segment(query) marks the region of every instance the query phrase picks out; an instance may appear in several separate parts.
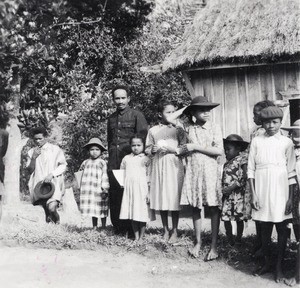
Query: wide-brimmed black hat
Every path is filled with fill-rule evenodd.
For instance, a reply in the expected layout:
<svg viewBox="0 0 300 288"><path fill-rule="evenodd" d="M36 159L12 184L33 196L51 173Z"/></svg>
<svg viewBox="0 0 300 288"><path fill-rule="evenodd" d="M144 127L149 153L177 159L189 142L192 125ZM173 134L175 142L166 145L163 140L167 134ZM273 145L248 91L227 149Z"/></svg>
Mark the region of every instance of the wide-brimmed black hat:
<svg viewBox="0 0 300 288"><path fill-rule="evenodd" d="M208 99L202 96L197 96L193 98L191 104L185 109L183 113L188 113L194 108L207 108L212 109L220 105L219 103L215 103L208 101Z"/></svg>
<svg viewBox="0 0 300 288"><path fill-rule="evenodd" d="M104 146L99 138L93 138L91 139L90 139L88 143L83 146L85 148L90 147L88 146L94 145L99 146L102 151L106 151L107 150L105 146Z"/></svg>
<svg viewBox="0 0 300 288"><path fill-rule="evenodd" d="M236 134L232 134L228 135L225 139L223 139L224 146L226 143L230 144L239 145L241 147L242 151L246 149L248 147L249 143L249 142L244 141L242 137Z"/></svg>
<svg viewBox="0 0 300 288"><path fill-rule="evenodd" d="M34 192L33 190L35 202L39 200L51 198L54 193L55 189L55 185L51 182L49 182L39 181L34 188Z"/></svg>

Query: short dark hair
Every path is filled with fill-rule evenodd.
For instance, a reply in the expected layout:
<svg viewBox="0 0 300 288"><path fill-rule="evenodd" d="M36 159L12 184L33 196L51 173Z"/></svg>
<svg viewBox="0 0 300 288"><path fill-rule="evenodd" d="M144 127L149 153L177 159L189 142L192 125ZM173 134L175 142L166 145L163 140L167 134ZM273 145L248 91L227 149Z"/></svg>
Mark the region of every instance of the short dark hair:
<svg viewBox="0 0 300 288"><path fill-rule="evenodd" d="M171 105L175 107L175 105L172 101L168 100L164 100L160 102L157 107L157 111L160 113L162 113L164 111L165 107Z"/></svg>
<svg viewBox="0 0 300 288"><path fill-rule="evenodd" d="M30 130L30 134L32 137L37 134L42 134L45 138L48 134L48 133L45 127L41 127L42 126L38 127L35 127Z"/></svg>
<svg viewBox="0 0 300 288"><path fill-rule="evenodd" d="M132 140L134 139L138 139L142 140L143 146L144 144L144 150L145 148L145 137L141 134L134 134L134 135L130 137L129 143L130 145L132 144Z"/></svg>
<svg viewBox="0 0 300 288"><path fill-rule="evenodd" d="M112 92L112 98L114 99L115 94L114 96L115 91L121 89L121 90L125 90L127 94L128 98L129 96L129 94L130 90L128 86L124 85L118 85L113 88L111 94Z"/></svg>
<svg viewBox="0 0 300 288"><path fill-rule="evenodd" d="M264 101L257 102L254 106L254 108L259 108L261 110L267 107L271 106L275 106L275 105L272 101L268 100L262 100Z"/></svg>

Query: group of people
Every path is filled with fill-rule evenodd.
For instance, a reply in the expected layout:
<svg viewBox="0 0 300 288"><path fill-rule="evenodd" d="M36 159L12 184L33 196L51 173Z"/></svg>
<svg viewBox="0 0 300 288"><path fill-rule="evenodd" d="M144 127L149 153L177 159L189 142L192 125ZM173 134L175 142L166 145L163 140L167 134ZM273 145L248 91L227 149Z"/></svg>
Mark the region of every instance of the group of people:
<svg viewBox="0 0 300 288"><path fill-rule="evenodd" d="M93 138L83 147L89 152L89 159L85 160L80 167L82 174L80 181L80 210L83 215L92 217L92 225L96 230L100 218L102 227L106 227L106 219L110 210L111 221L117 234L126 234L138 243L143 239L147 222L155 218L154 210L160 212L163 229L163 238L170 243L177 242L179 215L182 205L189 205L192 209L192 215L195 234L195 246L188 251L192 257L199 257L201 246L201 209L211 220L211 247L204 260L209 261L218 258L217 239L219 230L220 218L224 223L229 245L241 245L244 226L244 222L252 218L255 222L257 235L256 252L260 251L264 261L255 271L253 275L261 275L271 271L270 249L272 229L275 224L278 235L278 256L275 271L275 278L278 283L283 280L282 264L288 236L288 224L293 221L296 239L299 243L299 182L300 120L296 121L291 127L282 127L290 132L291 137L286 137L280 128L284 112L268 100L257 103L253 110L255 123L257 127L251 135L249 143L236 134L231 134L223 139L220 127L210 120L210 111L220 104L210 102L203 96L195 97L187 107L176 111L175 105L167 100L158 104L159 123L148 130L148 124L142 113L129 107L130 98L127 87L119 86L112 90L112 98L117 110L107 119L107 149L99 138ZM60 223L57 208L62 196L63 186L63 174L66 168L66 161L62 150L57 146L46 142L46 132L44 128L35 128L32 132L37 146L28 152L28 168L31 174L29 184L33 205L43 205L47 222ZM124 170L124 183L115 179L114 170ZM299 255L297 274L292 280L286 280L288 284L299 282ZM231 221L237 221L237 237L233 236ZM100 158L102 152L108 150L108 163ZM226 161L223 166L220 160L225 151ZM172 219L171 230L168 221L169 211Z"/></svg>

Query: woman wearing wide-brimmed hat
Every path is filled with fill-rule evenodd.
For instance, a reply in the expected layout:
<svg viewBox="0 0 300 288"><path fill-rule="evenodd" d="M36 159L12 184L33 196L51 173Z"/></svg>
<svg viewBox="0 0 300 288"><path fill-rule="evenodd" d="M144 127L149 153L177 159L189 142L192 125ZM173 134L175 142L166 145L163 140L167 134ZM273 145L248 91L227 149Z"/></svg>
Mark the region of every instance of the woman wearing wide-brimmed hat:
<svg viewBox="0 0 300 288"><path fill-rule="evenodd" d="M85 160L81 165L79 170L83 172L81 180L79 184L80 186L80 210L83 216L87 216L92 217L93 228L97 230L98 221L99 217L101 219L102 227L105 228L106 224L106 219L108 215L109 206L108 197L108 193L109 185L107 173L107 166L105 161L100 158L101 153L107 150L99 138L91 138L88 143L83 146L89 153L89 159Z"/></svg>
<svg viewBox="0 0 300 288"><path fill-rule="evenodd" d="M205 258L206 262L218 258L217 245L217 238L219 229L220 215L220 210L222 206L222 197L220 175L220 171L217 159L223 152L223 140L220 127L209 120L210 116L210 111L220 104L208 101L205 97L199 96L194 98L189 106L172 115L168 119L169 122L180 126L185 130L189 144L184 145L180 153L186 154L187 161L181 199L181 205L190 205L193 209L193 220L196 237L196 245L188 251L193 257L198 257L201 247L201 209L205 206L205 211L210 215L212 231L212 240L210 250ZM190 119L194 116L195 122L189 121L182 122L175 118L180 116L182 113L188 115Z"/></svg>

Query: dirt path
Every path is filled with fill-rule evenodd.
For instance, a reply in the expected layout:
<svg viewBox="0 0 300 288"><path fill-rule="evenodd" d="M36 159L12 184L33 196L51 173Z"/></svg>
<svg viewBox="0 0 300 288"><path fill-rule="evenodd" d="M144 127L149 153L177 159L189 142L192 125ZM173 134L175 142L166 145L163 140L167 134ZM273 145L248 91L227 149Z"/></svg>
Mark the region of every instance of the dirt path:
<svg viewBox="0 0 300 288"><path fill-rule="evenodd" d="M266 278L253 277L231 267L220 261L205 263L201 261L176 261L162 257L153 259L135 254L130 252L126 253L122 252L99 250L95 251L75 250L61 250L31 249L23 247L12 248L8 247L0 247L0 271L1 287L10 288L27 288L66 287L79 288L83 287L96 288L102 287L111 288L122 287L126 288L155 287L172 288L188 286L188 287L217 288L228 287L232 288L269 287L287 287L271 281L271 274Z"/></svg>

